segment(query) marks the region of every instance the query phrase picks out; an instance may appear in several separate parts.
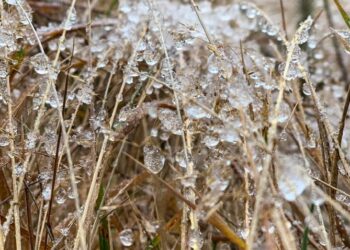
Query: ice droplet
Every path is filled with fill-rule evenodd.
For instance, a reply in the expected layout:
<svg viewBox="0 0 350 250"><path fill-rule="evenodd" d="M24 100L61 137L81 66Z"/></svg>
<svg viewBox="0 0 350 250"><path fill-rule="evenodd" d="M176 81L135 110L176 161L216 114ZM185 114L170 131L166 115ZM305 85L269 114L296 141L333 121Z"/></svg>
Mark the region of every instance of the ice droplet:
<svg viewBox="0 0 350 250"><path fill-rule="evenodd" d="M334 34L338 37L337 38L341 41L344 46L347 53L350 53L350 32L348 31L335 30L333 29Z"/></svg>
<svg viewBox="0 0 350 250"><path fill-rule="evenodd" d="M298 61L296 60L292 60L289 65L288 70L286 73L286 75L284 75L286 65L285 63L281 63L278 68L278 69L280 73L285 79L286 80L291 80L295 79L301 75L301 73L298 67Z"/></svg>
<svg viewBox="0 0 350 250"><path fill-rule="evenodd" d="M39 53L31 57L31 64L33 65L35 72L41 75L46 74L49 72L49 62L47 56L41 53Z"/></svg>
<svg viewBox="0 0 350 250"><path fill-rule="evenodd" d="M229 243L220 242L216 245L216 249L219 250L231 250L231 247Z"/></svg>
<svg viewBox="0 0 350 250"><path fill-rule="evenodd" d="M118 117L118 121L121 122L125 122L129 120L130 118L135 116L139 113L139 109L135 108L130 107L132 106L127 105L123 107L122 107L119 113Z"/></svg>
<svg viewBox="0 0 350 250"><path fill-rule="evenodd" d="M312 203L318 206L321 206L325 201L324 197L322 196L317 192L313 190L312 189L311 197Z"/></svg>
<svg viewBox="0 0 350 250"><path fill-rule="evenodd" d="M0 62L0 78L5 78L7 75L7 65L5 60L3 59L1 59Z"/></svg>
<svg viewBox="0 0 350 250"><path fill-rule="evenodd" d="M212 53L209 57L208 60L208 69L209 73L213 74L217 74L219 73L219 69L218 60L215 55L215 54Z"/></svg>
<svg viewBox="0 0 350 250"><path fill-rule="evenodd" d="M303 83L302 90L304 95L306 96L310 96L311 94L311 90L308 84L307 83Z"/></svg>
<svg viewBox="0 0 350 250"><path fill-rule="evenodd" d="M283 160L283 165L281 165L281 170L280 177L278 181L278 185L282 196L288 201L294 201L297 197L303 193L306 188L310 185L310 180L304 170L295 159L291 156L286 156Z"/></svg>
<svg viewBox="0 0 350 250"><path fill-rule="evenodd" d="M177 152L175 158L176 162L178 163L180 167L185 168L183 169L187 168L187 161L186 156L184 150ZM191 155L188 155L189 161L191 161Z"/></svg>
<svg viewBox="0 0 350 250"><path fill-rule="evenodd" d="M197 105L190 105L185 108L185 109L187 116L192 119L197 119L210 118L211 116L203 109Z"/></svg>
<svg viewBox="0 0 350 250"><path fill-rule="evenodd" d="M17 3L21 3L24 1L22 0L6 0L6 3L10 5L14 5L16 6L19 4Z"/></svg>
<svg viewBox="0 0 350 250"><path fill-rule="evenodd" d="M8 136L7 136L4 134L0 134L0 147L4 147L8 146L10 142Z"/></svg>
<svg viewBox="0 0 350 250"><path fill-rule="evenodd" d="M158 52L157 52L149 49L144 51L144 59L147 64L147 65L152 66L156 65L159 62L160 56Z"/></svg>
<svg viewBox="0 0 350 250"><path fill-rule="evenodd" d="M208 135L204 137L203 141L204 143L207 147L212 148L216 147L219 143L220 142L218 138L216 137L218 136L212 136Z"/></svg>
<svg viewBox="0 0 350 250"><path fill-rule="evenodd" d="M92 102L93 92L92 88L88 85L84 85L78 92L76 96L79 101L85 104L90 104Z"/></svg>
<svg viewBox="0 0 350 250"><path fill-rule="evenodd" d="M233 126L227 125L227 126L222 128L218 130L219 132L219 136L221 141L232 143L236 143L240 140L239 135L235 128Z"/></svg>
<svg viewBox="0 0 350 250"><path fill-rule="evenodd" d="M26 143L26 147L27 149L31 149L35 148L36 142L38 139L37 135L33 132L29 132L27 135Z"/></svg>
<svg viewBox="0 0 350 250"><path fill-rule="evenodd" d="M31 21L32 23L32 10L29 4L26 2L22 0L20 1L21 3L17 5L16 4L16 8L18 13L20 23L24 25L28 25Z"/></svg>
<svg viewBox="0 0 350 250"><path fill-rule="evenodd" d="M308 41L309 37L309 31L313 23L313 20L310 15L305 21L301 23L296 35L298 40L298 44L302 44Z"/></svg>
<svg viewBox="0 0 350 250"><path fill-rule="evenodd" d="M51 197L51 187L50 185L46 185L46 187L45 185L42 192L42 196L44 200L48 201Z"/></svg>
<svg viewBox="0 0 350 250"><path fill-rule="evenodd" d="M163 169L165 161L165 157L162 155L161 150L156 147L152 145L147 145L143 147L144 157L144 161L145 165L148 169L150 171L155 174L157 174Z"/></svg>
<svg viewBox="0 0 350 250"><path fill-rule="evenodd" d="M150 135L153 137L158 137L158 129L156 128L152 128L150 132Z"/></svg>
<svg viewBox="0 0 350 250"><path fill-rule="evenodd" d="M126 229L122 230L119 234L119 238L121 242L122 245L126 247L128 247L132 246L134 241L133 237L133 233L131 229Z"/></svg>
<svg viewBox="0 0 350 250"><path fill-rule="evenodd" d="M19 163L19 165L18 163L15 167L15 175L18 177L22 176L25 172L24 170L24 166L23 165Z"/></svg>
<svg viewBox="0 0 350 250"><path fill-rule="evenodd" d="M169 131L173 133L173 134L180 135L181 133L182 128L182 124L179 118L178 117L176 112L169 109L162 109L158 112L158 116L163 126L163 128L165 131Z"/></svg>
<svg viewBox="0 0 350 250"><path fill-rule="evenodd" d="M69 235L69 228L67 227L68 228L64 227L59 230L62 235L66 237L67 236Z"/></svg>
<svg viewBox="0 0 350 250"><path fill-rule="evenodd" d="M189 234L189 245L191 248L200 249L202 248L203 244L203 239L200 231L198 230L191 230Z"/></svg>
<svg viewBox="0 0 350 250"><path fill-rule="evenodd" d="M56 191L55 199L58 204L62 204L66 201L67 197L67 193L65 189L61 187Z"/></svg>
<svg viewBox="0 0 350 250"><path fill-rule="evenodd" d="M2 28L1 30L0 28L0 47L9 47L11 48L15 46L15 41L13 33L9 30L6 30Z"/></svg>
<svg viewBox="0 0 350 250"><path fill-rule="evenodd" d="M70 187L68 189L67 195L68 193L68 198L71 199L75 199L75 197L73 189Z"/></svg>
<svg viewBox="0 0 350 250"><path fill-rule="evenodd" d="M65 21L64 22L64 29L68 30L72 29L72 27L76 24L77 20L77 15L76 10L73 6L72 10L70 7L67 11L67 17Z"/></svg>

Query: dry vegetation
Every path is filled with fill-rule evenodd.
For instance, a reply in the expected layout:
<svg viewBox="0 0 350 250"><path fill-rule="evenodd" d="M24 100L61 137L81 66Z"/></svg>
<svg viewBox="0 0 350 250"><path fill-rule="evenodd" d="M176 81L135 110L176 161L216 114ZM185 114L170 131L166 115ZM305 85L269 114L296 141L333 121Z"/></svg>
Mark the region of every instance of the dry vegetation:
<svg viewBox="0 0 350 250"><path fill-rule="evenodd" d="M345 0L258 0L254 2L173 0L58 0L1 0L0 65L0 249L214 249L218 250L237 249L350 249L350 138L348 116L350 97L350 56L350 4Z"/></svg>

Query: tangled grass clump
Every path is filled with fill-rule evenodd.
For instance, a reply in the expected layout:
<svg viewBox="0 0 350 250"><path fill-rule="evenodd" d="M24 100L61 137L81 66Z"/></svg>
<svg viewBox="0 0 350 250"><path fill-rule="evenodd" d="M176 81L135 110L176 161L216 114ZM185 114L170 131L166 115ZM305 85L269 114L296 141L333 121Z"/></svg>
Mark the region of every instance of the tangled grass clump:
<svg viewBox="0 0 350 250"><path fill-rule="evenodd" d="M312 1L300 0L300 6L281 0L245 2L230 1L155 1L99 0L89 1L56 1L0 0L1 21L0 42L0 249L276 249L350 249L350 184L348 111L350 100L349 78L350 24L347 12L350 6L337 0Z"/></svg>

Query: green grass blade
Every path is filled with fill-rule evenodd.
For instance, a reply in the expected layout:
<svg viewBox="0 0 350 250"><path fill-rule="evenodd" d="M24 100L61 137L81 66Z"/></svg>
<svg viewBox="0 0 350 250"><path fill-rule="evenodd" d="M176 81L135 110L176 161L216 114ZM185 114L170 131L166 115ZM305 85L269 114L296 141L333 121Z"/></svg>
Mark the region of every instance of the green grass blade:
<svg viewBox="0 0 350 250"><path fill-rule="evenodd" d="M301 246L301 250L306 250L308 249L309 239L309 228L307 225L306 227L303 234L302 242ZM310 210L311 213L313 213L315 205L313 204L312 203Z"/></svg>
<svg viewBox="0 0 350 250"><path fill-rule="evenodd" d="M105 217L101 220L99 228L99 245L101 250L108 250L110 249L109 242L109 236L108 225L108 221L106 217ZM99 191L98 198L97 198L95 210L99 209L100 205L101 206L103 195L104 197L104 189L102 185L101 184Z"/></svg>
<svg viewBox="0 0 350 250"><path fill-rule="evenodd" d="M349 29L350 27L350 18L348 14L346 12L343 7L340 3L339 0L333 0L337 7L339 11L343 18L343 19L348 27Z"/></svg>

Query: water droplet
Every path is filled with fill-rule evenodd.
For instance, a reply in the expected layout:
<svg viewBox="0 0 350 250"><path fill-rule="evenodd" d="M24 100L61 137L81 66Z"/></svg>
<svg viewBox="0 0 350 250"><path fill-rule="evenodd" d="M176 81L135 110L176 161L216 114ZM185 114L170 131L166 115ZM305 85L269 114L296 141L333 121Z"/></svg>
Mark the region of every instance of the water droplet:
<svg viewBox="0 0 350 250"><path fill-rule="evenodd" d="M152 145L147 145L143 147L144 157L144 163L148 170L155 174L157 174L163 169L165 161L165 157L162 154L161 150L158 148Z"/></svg>
<svg viewBox="0 0 350 250"><path fill-rule="evenodd" d="M122 245L126 247L129 247L133 245L134 241L133 237L133 233L131 229L126 229L122 230L119 234L119 238L121 242Z"/></svg>

